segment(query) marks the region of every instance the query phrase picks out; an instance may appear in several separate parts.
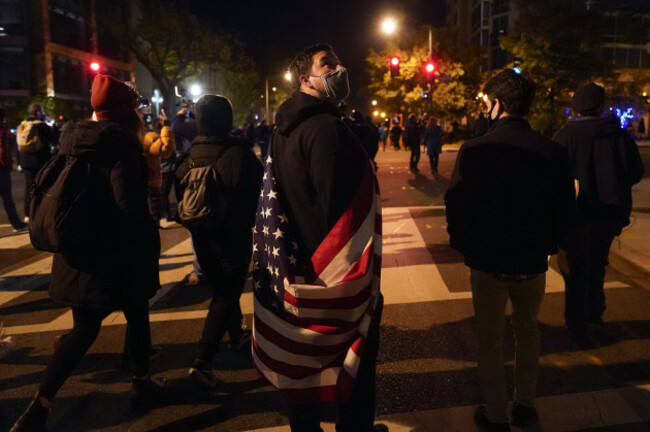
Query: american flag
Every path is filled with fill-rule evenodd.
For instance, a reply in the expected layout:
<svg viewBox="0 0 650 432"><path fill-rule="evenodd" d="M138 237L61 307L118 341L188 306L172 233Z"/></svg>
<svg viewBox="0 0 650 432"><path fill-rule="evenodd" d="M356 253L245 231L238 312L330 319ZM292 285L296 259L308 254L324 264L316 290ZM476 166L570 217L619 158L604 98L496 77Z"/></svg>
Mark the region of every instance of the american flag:
<svg viewBox="0 0 650 432"><path fill-rule="evenodd" d="M381 261L381 208L378 187L372 166L368 165L355 198L309 260L302 259L291 222L282 206L280 193L274 177L273 161L270 155L266 162L253 239L254 316L252 354L254 364L259 373L291 400L309 402L341 401L348 398L352 389L379 294Z"/></svg>

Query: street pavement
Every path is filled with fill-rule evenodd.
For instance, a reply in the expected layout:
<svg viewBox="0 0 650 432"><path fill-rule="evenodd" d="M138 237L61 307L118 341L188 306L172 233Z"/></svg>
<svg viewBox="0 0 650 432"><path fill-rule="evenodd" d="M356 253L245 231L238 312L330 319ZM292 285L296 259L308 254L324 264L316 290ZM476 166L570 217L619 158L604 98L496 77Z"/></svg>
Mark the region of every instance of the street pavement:
<svg viewBox="0 0 650 432"><path fill-rule="evenodd" d="M472 412L480 402L475 359L475 334L468 273L461 256L448 246L443 198L456 155L452 150L442 153L439 174L430 174L425 154L420 162L420 173L408 172L408 153L389 150L378 154L384 228L382 287L386 303L382 322L377 384L377 420L390 426L390 431L474 431ZM55 399L49 424L52 431L242 431L246 430L289 431L281 397L252 370L249 352L222 351L212 364L226 384L213 395L200 391L187 376L210 298L207 287L186 285L184 278L191 270L191 248L186 231L176 224L161 230L163 252L160 263L163 288L151 302L152 342L164 348L161 357L152 364L152 372L169 378L171 389L163 405L142 413L129 405L130 373L116 366L124 342L125 323L122 313L113 313L104 322L100 336ZM607 309L604 326L592 329L593 345L584 348L573 344L563 329L563 284L553 257L547 277L546 295L540 313L542 343L537 408L545 431L650 431L650 197L650 177L635 187L633 222L613 245L606 280ZM51 256L31 249L27 234L11 234L4 213L0 217L0 319L18 342L16 350L0 361L0 431L8 430L32 397L53 350L53 337L68 332L72 323L69 309L52 303L46 295ZM253 307L250 279L240 302L249 326ZM507 370L511 389L513 361L512 343L506 343ZM330 409L324 429L334 431ZM511 325L506 319L506 341L511 341ZM14 189L18 198L21 176L15 177ZM641 149L645 161L650 160L650 149Z"/></svg>

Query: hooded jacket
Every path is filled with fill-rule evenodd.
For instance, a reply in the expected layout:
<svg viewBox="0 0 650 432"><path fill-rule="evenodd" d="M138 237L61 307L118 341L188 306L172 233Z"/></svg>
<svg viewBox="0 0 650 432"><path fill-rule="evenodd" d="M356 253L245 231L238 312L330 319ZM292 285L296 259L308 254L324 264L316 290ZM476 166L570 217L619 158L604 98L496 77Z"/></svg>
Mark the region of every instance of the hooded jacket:
<svg viewBox="0 0 650 432"><path fill-rule="evenodd" d="M568 122L552 138L565 147L568 154L573 176L579 183L579 192L577 202L577 222L593 220L613 219L619 221L621 227L628 225L632 206L631 186L641 181L644 171L643 165L636 143L620 126L618 119L614 118L585 117L578 120Z"/></svg>
<svg viewBox="0 0 650 432"><path fill-rule="evenodd" d="M557 252L559 243L568 229L573 215L575 194L567 157L562 147L532 131L526 119L515 117L506 117L495 123L488 133L465 143L459 151L449 187L445 195L447 219L451 246L462 253L468 266L488 273L511 274L536 274L545 272L548 268L547 255Z"/></svg>
<svg viewBox="0 0 650 432"><path fill-rule="evenodd" d="M355 136L340 118L340 112L330 103L297 90L279 108L276 118L277 126L272 135L270 152L283 205L297 232L297 242L308 260L346 209L357 192L364 169L369 162L368 156Z"/></svg>
<svg viewBox="0 0 650 432"><path fill-rule="evenodd" d="M92 168L92 180L87 187L93 187L93 204L102 210L88 216L88 223L94 227L92 249L54 255L49 293L53 300L77 306L116 309L151 298L160 287L158 261L160 253L160 240L158 230L148 211L146 198L147 178L146 164L142 154L142 147L135 136L115 122L68 122L62 132L60 143L60 152L71 157L85 158Z"/></svg>

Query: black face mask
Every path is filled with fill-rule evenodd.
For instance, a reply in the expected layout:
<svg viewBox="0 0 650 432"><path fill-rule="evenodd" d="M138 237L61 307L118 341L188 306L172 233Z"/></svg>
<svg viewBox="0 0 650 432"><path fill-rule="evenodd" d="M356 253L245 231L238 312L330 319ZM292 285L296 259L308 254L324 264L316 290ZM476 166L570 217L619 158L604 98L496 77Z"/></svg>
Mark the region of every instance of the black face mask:
<svg viewBox="0 0 650 432"><path fill-rule="evenodd" d="M500 118L503 112L502 108L502 104L500 104L499 110L495 119L492 119L492 118L491 114L496 104L496 99L494 99L491 105L490 109L487 113L488 128L491 128Z"/></svg>

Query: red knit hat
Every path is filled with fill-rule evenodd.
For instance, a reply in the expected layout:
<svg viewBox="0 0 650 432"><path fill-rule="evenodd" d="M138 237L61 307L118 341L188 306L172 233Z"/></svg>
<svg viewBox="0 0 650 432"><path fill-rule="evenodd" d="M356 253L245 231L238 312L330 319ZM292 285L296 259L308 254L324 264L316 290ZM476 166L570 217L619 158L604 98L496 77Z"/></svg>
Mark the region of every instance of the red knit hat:
<svg viewBox="0 0 650 432"><path fill-rule="evenodd" d="M138 105L138 94L135 90L119 80L111 76L98 74L94 78L91 95L91 104L96 114L97 120L102 121L119 121L125 119L131 110L132 112Z"/></svg>

